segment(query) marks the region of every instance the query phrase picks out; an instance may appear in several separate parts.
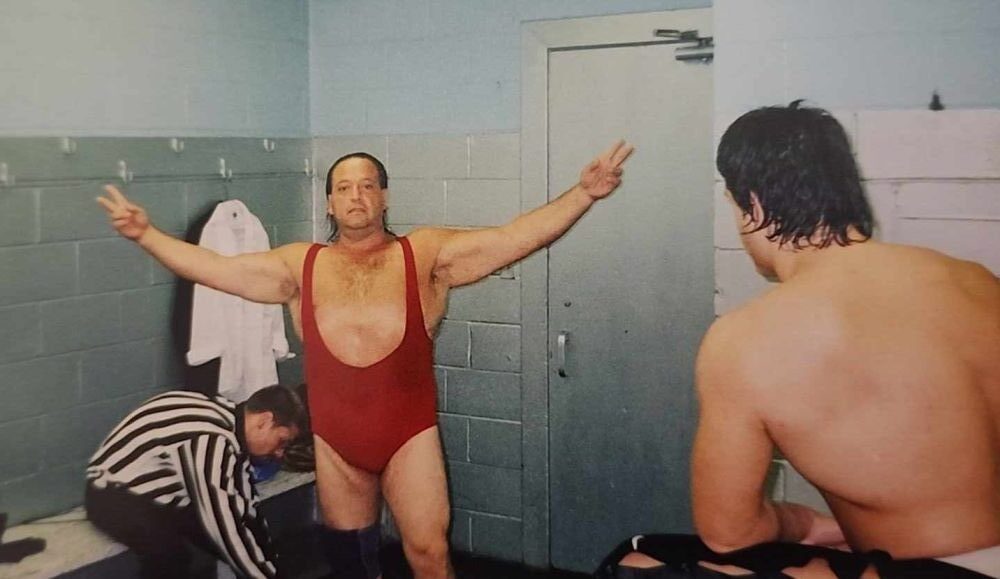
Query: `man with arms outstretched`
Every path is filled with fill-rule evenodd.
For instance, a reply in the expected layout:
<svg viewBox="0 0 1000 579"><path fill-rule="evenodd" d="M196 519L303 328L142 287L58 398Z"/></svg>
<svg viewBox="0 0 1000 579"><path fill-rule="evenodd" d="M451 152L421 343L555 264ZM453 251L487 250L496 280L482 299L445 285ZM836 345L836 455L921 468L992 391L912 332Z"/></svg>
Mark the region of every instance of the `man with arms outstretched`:
<svg viewBox="0 0 1000 579"><path fill-rule="evenodd" d="M829 113L793 105L752 110L733 123L720 141L717 159L745 246L759 272L781 282L777 287L717 320L703 339L696 366L700 418L692 456L692 493L695 525L703 542L715 552L730 552L768 542L779 541L848 547L856 553L883 551L903 562L880 564L881 576L961 577L965 568L1000 577L1000 282L986 267L923 248L872 241L874 221L845 132ZM821 492L835 518L827 517L805 506L771 501L765 493L765 477L776 449ZM785 571L794 576L831 576L818 560L807 567ZM651 563L639 555L628 559L640 566ZM959 567L943 567L930 559L944 560ZM869 559L858 556L863 570Z"/></svg>
<svg viewBox="0 0 1000 579"><path fill-rule="evenodd" d="M99 199L119 233L137 243L180 277L257 302L288 304L297 333L303 338L311 420L316 444L317 492L325 526L325 545L335 571L345 577L370 579L378 576L378 507L380 496L386 500L401 533L405 555L418 579L452 577L446 537L450 514L442 452L436 421L431 338L444 314L449 289L477 281L555 241L597 201L609 195L620 184L621 166L633 149L621 141L582 170L580 182L557 199L500 227L468 231L434 228L418 229L406 237L394 237L385 227L389 181L383 164L365 152L348 155L334 163L327 175L327 211L335 230L329 245L294 243L263 253L225 257L170 237L151 226L145 212L108 185L108 197Z"/></svg>

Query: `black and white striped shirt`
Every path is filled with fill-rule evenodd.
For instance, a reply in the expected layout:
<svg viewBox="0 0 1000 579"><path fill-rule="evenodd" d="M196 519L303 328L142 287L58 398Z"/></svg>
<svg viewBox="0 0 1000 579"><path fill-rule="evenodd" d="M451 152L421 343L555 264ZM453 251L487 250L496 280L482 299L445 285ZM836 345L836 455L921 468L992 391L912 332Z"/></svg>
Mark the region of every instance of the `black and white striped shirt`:
<svg viewBox="0 0 1000 579"><path fill-rule="evenodd" d="M217 547L219 552L238 575L253 578L272 578L277 572L269 546L266 525L256 512L257 497L250 478L250 464L243 437L242 409L223 397L210 398L194 392L171 391L151 398L133 411L107 436L91 459L87 471L88 484L99 490L111 486L148 499L167 508L193 508L202 524L208 537Z"/></svg>

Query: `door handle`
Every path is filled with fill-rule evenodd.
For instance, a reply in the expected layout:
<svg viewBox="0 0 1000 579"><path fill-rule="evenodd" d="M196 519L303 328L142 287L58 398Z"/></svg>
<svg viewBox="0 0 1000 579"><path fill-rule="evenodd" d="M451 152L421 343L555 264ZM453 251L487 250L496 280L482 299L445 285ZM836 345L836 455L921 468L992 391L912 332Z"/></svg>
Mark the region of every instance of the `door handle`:
<svg viewBox="0 0 1000 579"><path fill-rule="evenodd" d="M562 331L557 335L557 372L560 377L567 377L566 366L566 346L570 332Z"/></svg>

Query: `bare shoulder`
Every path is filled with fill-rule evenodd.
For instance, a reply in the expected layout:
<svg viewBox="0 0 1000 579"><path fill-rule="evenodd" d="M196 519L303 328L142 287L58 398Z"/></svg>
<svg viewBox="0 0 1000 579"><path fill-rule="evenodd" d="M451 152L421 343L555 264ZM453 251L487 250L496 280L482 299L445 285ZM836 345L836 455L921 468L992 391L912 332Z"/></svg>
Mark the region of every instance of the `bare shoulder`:
<svg viewBox="0 0 1000 579"><path fill-rule="evenodd" d="M295 242L280 246L272 250L272 253L281 259L289 267L295 269L300 268L305 258L306 253L313 243L305 242Z"/></svg>

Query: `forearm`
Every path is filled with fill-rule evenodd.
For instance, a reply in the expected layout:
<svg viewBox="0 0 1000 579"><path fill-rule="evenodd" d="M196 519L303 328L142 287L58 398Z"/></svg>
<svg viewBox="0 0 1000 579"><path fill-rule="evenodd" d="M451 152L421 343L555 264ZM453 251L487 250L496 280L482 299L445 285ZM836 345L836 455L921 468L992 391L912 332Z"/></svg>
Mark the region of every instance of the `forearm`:
<svg viewBox="0 0 1000 579"><path fill-rule="evenodd" d="M295 290L295 282L280 259L271 253L243 254L231 257L221 255L210 249L189 243L166 234L151 225L135 242L172 272L187 280L253 301L263 303L283 303L291 297Z"/></svg>
<svg viewBox="0 0 1000 579"><path fill-rule="evenodd" d="M224 258L213 251L184 241L169 235L150 225L141 237L135 240L138 245L173 273L187 280L231 293L231 283L227 283L227 277L221 263Z"/></svg>
<svg viewBox="0 0 1000 579"><path fill-rule="evenodd" d="M771 503L775 513L778 529L776 540L791 542L800 542L808 536L817 514L815 510L800 504L788 502Z"/></svg>
<svg viewBox="0 0 1000 579"><path fill-rule="evenodd" d="M576 185L551 202L522 215L510 223L502 227L501 231L516 245L518 254L514 262L552 243L560 237L589 210L595 200L578 185Z"/></svg>

